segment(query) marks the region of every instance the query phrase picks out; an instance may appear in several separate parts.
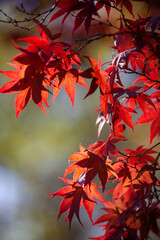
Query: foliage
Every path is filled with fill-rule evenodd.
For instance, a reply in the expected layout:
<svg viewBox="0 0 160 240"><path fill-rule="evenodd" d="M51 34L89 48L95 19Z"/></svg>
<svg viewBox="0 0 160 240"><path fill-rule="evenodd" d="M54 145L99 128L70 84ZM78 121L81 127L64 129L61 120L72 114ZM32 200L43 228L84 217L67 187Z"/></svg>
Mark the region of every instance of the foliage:
<svg viewBox="0 0 160 240"><path fill-rule="evenodd" d="M157 177L159 169L158 161L160 154L154 149L160 145L158 141L148 148L139 145L136 150L128 149L117 150L116 143L127 140L125 136L125 131L127 127L134 129L135 125L142 125L150 122L150 145L160 134L160 36L159 31L160 17L136 17L133 8L134 1L114 0L88 0L84 1L76 0L54 0L51 9L20 21L10 18L4 22L8 22L19 28L28 28L19 24L32 20L38 29L40 36L32 36L18 40L27 43L27 47L23 48L13 42L15 46L21 53L12 59L12 63L9 64L17 70L4 71L0 72L12 80L0 87L0 93L17 93L15 101L16 118L26 106L31 99L46 113L44 106L48 107L48 94L52 94L54 100L63 86L73 106L76 92L76 83L88 89L85 99L99 90L99 115L97 119L99 137L105 123L110 126L110 132L107 140L99 140L86 148L80 145L80 151L72 154L69 159L71 163L66 169L63 180L67 185L56 192L48 195L52 197L58 196L63 198L60 206L58 218L64 213L68 212L67 218L70 230L74 214L83 227L79 214L80 209L83 205L93 225L99 224L104 230L104 235L93 239L105 240L120 239L146 239L150 237L151 231L160 236L157 220L160 218L159 199L159 181ZM113 59L110 63L102 63L100 56L98 62L90 56L84 56L80 51L91 42L96 41L103 38L112 38L115 43L112 47L114 52ZM85 36L71 44L59 40L63 34L63 26L70 15L74 17L72 36L73 40L75 32L79 31L82 24L85 29ZM97 198L103 206L104 213L95 221L91 218ZM62 17L62 25L59 33L53 35L48 25L60 17ZM122 76L128 76L132 74L137 76L132 85L125 87ZM90 34L91 28L96 25L98 30L100 25L108 26L109 32L99 32L95 34ZM117 183L115 188L109 192L105 192L106 183L111 180ZM120 16L114 23L110 20L114 11ZM84 59L88 61L89 68L82 70L81 66ZM105 196L112 192L112 202L107 201ZM143 1L148 3L148 12L152 7L153 1ZM105 10L105 18L101 16L101 10ZM65 178L73 173L73 180ZM100 186L93 182L98 178ZM125 11L129 14L130 18L125 17ZM90 79L90 87L85 83ZM75 45L80 41L82 46ZM102 188L102 193L99 192L98 188ZM7 17L6 13L0 11ZM37 19L41 16L41 20Z"/></svg>

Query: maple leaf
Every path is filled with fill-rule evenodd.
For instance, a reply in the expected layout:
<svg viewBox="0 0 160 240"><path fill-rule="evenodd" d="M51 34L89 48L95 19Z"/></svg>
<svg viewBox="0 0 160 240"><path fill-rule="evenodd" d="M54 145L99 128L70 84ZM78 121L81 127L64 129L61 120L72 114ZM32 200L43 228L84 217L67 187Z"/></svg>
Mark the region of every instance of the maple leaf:
<svg viewBox="0 0 160 240"><path fill-rule="evenodd" d="M81 55L75 52L75 50L71 49L72 45L68 45L61 43L57 43L55 47L54 48L54 53L55 53L51 58L46 67L49 79L54 87L52 101L55 101L54 100L63 87L64 87L67 94L71 101L72 105L73 106L74 106L74 102L76 91L76 83L88 88L88 86L81 75L81 70L77 69L74 65L80 66L81 64L79 57Z"/></svg>
<svg viewBox="0 0 160 240"><path fill-rule="evenodd" d="M105 9L107 13L107 15L108 19L110 14L111 8L111 2L112 1L108 0L104 3L103 3L99 1L96 3L96 7L97 11L103 7L105 7Z"/></svg>
<svg viewBox="0 0 160 240"><path fill-rule="evenodd" d="M77 171L74 175L74 179L78 177L82 174L83 171L85 171L84 185L86 185L90 184L93 179L98 174L101 183L104 191L106 182L107 182L108 176L109 173L115 177L117 177L117 174L116 174L109 158L107 157L105 158L107 152L109 151L113 153L114 152L115 154L116 150L116 149L113 143L111 143L115 141L113 140L109 140L111 141L105 142L105 141L101 143L94 144L84 151L83 152L79 152L73 153L69 159L70 161L74 161L71 165L67 167L65 173L64 177L73 171ZM92 153L91 150L95 148L95 149Z"/></svg>
<svg viewBox="0 0 160 240"><path fill-rule="evenodd" d="M116 5L121 4L119 3L123 4L130 13L130 15L131 13L134 18L133 12L132 5L130 1L130 0L127 1L123 0L116 0Z"/></svg>
<svg viewBox="0 0 160 240"><path fill-rule="evenodd" d="M66 218L66 221L69 220L69 229L71 228L71 224L74 214L76 214L76 216L82 226L83 226L79 216L79 210L83 204L89 216L91 221L93 222L92 217L92 213L96 202L94 201L94 197L100 200L104 200L104 199L98 191L97 189L98 187L99 186L93 183L89 186L82 186L79 180L79 184L77 179L77 182L64 178L59 178L62 180L70 186L68 186L64 187L58 191L54 193L48 195L52 197L59 196L64 198L61 203L59 211L58 220L62 213L63 213L67 211L70 211L69 212Z"/></svg>
<svg viewBox="0 0 160 240"><path fill-rule="evenodd" d="M96 154L101 157L101 158L106 157L106 158L111 154L115 156L119 156L120 155L118 150L115 145L117 143L124 140L125 139L115 138L113 137L111 133L110 135L107 140L107 141L100 140L94 143L87 148L87 150L92 151Z"/></svg>
<svg viewBox="0 0 160 240"><path fill-rule="evenodd" d="M108 75L109 74L104 71L100 71L102 63L99 55L99 60L98 64L97 61L95 59L88 57L89 62L90 60L91 68L89 68L83 72L82 71L81 76L85 77L86 78L92 78L92 79L89 91L88 92L85 97L85 98L94 93L98 87L99 86L101 92L106 92L106 88L109 88L106 78ZM109 93L110 89L108 91Z"/></svg>
<svg viewBox="0 0 160 240"><path fill-rule="evenodd" d="M160 135L160 105L159 101L155 100L157 101L154 101L155 108L153 108L150 104L148 107L146 112L142 115L141 115L139 119L135 124L142 124L151 122L150 131L150 143L152 143L153 139L158 135Z"/></svg>
<svg viewBox="0 0 160 240"><path fill-rule="evenodd" d="M0 89L0 93L13 93L18 92L18 93L15 100L16 114L16 118L17 118L19 114L24 108L27 104L30 99L32 98L35 103L45 112L46 112L43 106L43 102L45 103L48 108L49 106L47 102L48 91L46 87L48 83L47 79L45 78L45 74L43 70L44 64L45 64L42 58L36 53L33 53L29 52L27 53L23 53L14 58L12 61L14 64L13 66L18 70L16 71L0 71L3 74L12 79L13 80L3 85Z"/></svg>
<svg viewBox="0 0 160 240"><path fill-rule="evenodd" d="M71 101L72 105L73 106L74 106L74 102L76 91L76 83L81 85L87 88L88 88L88 86L85 82L83 78L80 76L80 72L78 69L74 68L71 68L67 69L63 69L59 70L54 74L50 77L51 81L53 80L54 90L54 92L52 100L53 102L54 100L63 87L64 86L66 92Z"/></svg>
<svg viewBox="0 0 160 240"><path fill-rule="evenodd" d="M151 105L155 108L154 104L151 98L152 97L148 95L143 93L137 94L135 92L133 97L129 97L126 102L127 103L129 103L129 107L131 107L133 109L137 107L141 108L141 110L143 111L144 115L147 110L149 105Z"/></svg>
<svg viewBox="0 0 160 240"><path fill-rule="evenodd" d="M99 16L97 12L97 11L98 10L104 6L98 6L98 8L96 10L96 7L94 1L95 0L87 0L83 1L75 0L70 0L66 2L65 2L62 0L60 0L57 5L60 9L51 17L50 22L63 15L64 15L62 22L62 26L66 19L71 13L75 14L75 12L78 12L76 16L75 17L74 25L72 35L73 35L76 30L80 27L80 26L84 21L85 29L88 36L89 29L91 24L92 16Z"/></svg>

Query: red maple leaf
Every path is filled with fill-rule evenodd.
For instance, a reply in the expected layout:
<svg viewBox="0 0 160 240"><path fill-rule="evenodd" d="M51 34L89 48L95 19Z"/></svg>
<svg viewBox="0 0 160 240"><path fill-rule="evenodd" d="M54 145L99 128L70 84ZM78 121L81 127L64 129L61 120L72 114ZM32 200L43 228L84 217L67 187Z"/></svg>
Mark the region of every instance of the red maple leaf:
<svg viewBox="0 0 160 240"><path fill-rule="evenodd" d="M120 3L126 7L126 8L130 13L130 15L131 13L133 17L134 16L133 13L132 5L130 1L130 0L127 1L123 0L116 0L116 5L120 4Z"/></svg>
<svg viewBox="0 0 160 240"><path fill-rule="evenodd" d="M85 170L84 186L90 184L93 179L98 173L98 176L102 185L104 192L106 182L107 182L109 176L112 176L117 177L117 175L114 170L111 159L108 156L109 152L113 154L118 153L118 151L114 145L114 143L118 142L120 140L116 139L113 139L109 140L108 138L108 141L100 141L88 147L88 149L83 150L80 152L73 153L69 159L70 161L74 161L70 166L66 168L65 174L64 177L73 171L75 171L74 178L75 181Z"/></svg>
<svg viewBox="0 0 160 240"><path fill-rule="evenodd" d="M66 19L71 13L75 14L76 13L75 21L74 22L74 26L72 34L79 28L82 23L84 23L86 32L88 35L89 29L91 24L92 16L99 16L97 12L97 10L98 10L104 6L100 6L102 5L96 7L94 1L92 0L81 1L77 0L72 0L66 1L60 0L57 5L60 9L51 17L50 22L63 15L64 15L64 17L62 21L62 26ZM55 0L53 4L57 3L56 2Z"/></svg>
<svg viewBox="0 0 160 240"><path fill-rule="evenodd" d="M55 66L55 73L52 74L50 79L53 83L54 88L53 99L52 97L53 102L54 100L63 87L64 86L66 92L72 103L72 106L74 106L74 102L76 91L76 83L88 88L88 86L80 75L80 73L82 72L75 68L71 68L73 67L71 65L69 68L64 66L63 62L61 66L57 68ZM52 70L50 71L53 71L53 67ZM50 64L49 67L51 66Z"/></svg>
<svg viewBox="0 0 160 240"><path fill-rule="evenodd" d="M150 131L150 143L152 143L153 139L158 135L160 135L160 104L159 100L157 100L154 102L155 108L151 105L149 105L146 112L142 115L141 115L139 119L135 124L142 124L151 122Z"/></svg>
<svg viewBox="0 0 160 240"><path fill-rule="evenodd" d="M123 139L118 138L114 138L111 133L110 135L107 140L108 141L105 141L101 140L94 143L87 148L87 150L92 151L93 151L95 155L96 154L102 158L105 157L107 158L111 154L115 156L119 156L120 155L118 150L115 145L117 143L121 141L123 141Z"/></svg>
<svg viewBox="0 0 160 240"><path fill-rule="evenodd" d="M0 90L0 93L13 93L18 92L15 101L16 112L16 116L17 118L19 114L24 108L27 104L30 99L32 98L35 103L45 112L46 112L43 106L43 102L45 103L47 107L49 107L47 101L48 92L49 92L46 87L48 83L48 81L45 77L45 73L43 69L45 64L43 60L39 54L38 53L30 52L29 51L21 54L14 58L12 61L14 63L13 66L18 70L16 71L1 71L0 74L1 73L12 79L13 80L3 85Z"/></svg>
<svg viewBox="0 0 160 240"><path fill-rule="evenodd" d="M80 179L76 182L65 178L59 178L61 179L66 183L70 186L68 186L64 187L58 191L54 193L48 194L53 197L58 196L65 198L62 201L60 206L58 218L60 217L63 212L69 211L69 212L66 218L66 221L69 220L69 229L71 228L71 224L74 214L76 214L76 216L82 226L83 226L79 216L79 210L83 204L89 216L91 221L93 222L92 217L92 213L96 202L94 201L94 197L100 200L104 200L104 199L98 191L98 189L97 191L98 185L91 183L90 185L84 186Z"/></svg>
<svg viewBox="0 0 160 240"><path fill-rule="evenodd" d="M99 86L101 92L103 93L107 91L108 88L108 92L110 91L108 81L107 83L107 78L106 78L108 75L109 74L104 71L100 70L102 64L100 56L99 59L98 64L97 61L95 59L88 57L89 62L90 60L91 67L87 69L81 73L81 76L87 78L92 78L91 85L90 83L90 88L85 98L94 93L98 87Z"/></svg>

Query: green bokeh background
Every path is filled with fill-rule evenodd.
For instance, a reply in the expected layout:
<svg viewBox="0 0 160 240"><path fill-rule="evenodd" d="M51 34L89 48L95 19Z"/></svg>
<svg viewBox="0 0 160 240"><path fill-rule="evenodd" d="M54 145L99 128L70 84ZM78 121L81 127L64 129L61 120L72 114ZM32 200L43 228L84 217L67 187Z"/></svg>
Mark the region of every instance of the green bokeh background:
<svg viewBox="0 0 160 240"><path fill-rule="evenodd" d="M93 111L98 109L98 92L85 100L82 100L88 91L77 85L75 104L74 110L64 90L56 98L54 105L49 101L52 107L47 110L49 114L45 114L31 101L16 120L14 102L15 94L11 95L1 95L0 98L0 240L7 240L73 240L88 239L89 236L93 236L101 234L100 230L92 227L88 217L83 209L80 214L85 227L84 231L75 218L73 220L72 229L70 233L68 230L68 223L64 223L65 215L58 222L57 219L59 204L61 199L57 198L53 200L49 198L48 194L56 191L65 185L57 178L63 176L65 168L68 166L68 158L73 152L78 151L80 143L86 147L97 140L97 128L95 125L97 114ZM14 47L11 41L21 37L29 36L31 34L35 35L39 32L34 29L29 32L15 27L11 24L0 23L0 70L5 70L12 69L5 63L11 61L12 58L19 53ZM97 59L99 53L103 62L111 58L111 53L112 49L108 49L108 45L114 45L106 39L99 42L95 42L86 48L84 54L89 55ZM134 137L131 129L127 130L127 135L130 140L130 145L123 143L120 147L131 147L136 148L139 144L144 145L149 145L149 128L143 128L141 132L136 127ZM24 18L18 10L14 7L17 6L23 1L0 1L0 8L16 19ZM46 8L54 1L48 1L48 6L45 1L24 1L24 6L27 11L39 11ZM72 22L70 19L65 26L63 40L71 43L71 26ZM101 138L106 140L110 130L105 126ZM60 27L60 21L56 21L56 26L52 25L52 31L57 32ZM8 79L1 75L0 82L1 87ZM94 220L100 210L98 205L97 210L94 214ZM135 8L140 10L143 5L135 5ZM0 20L4 17L0 14ZM83 28L80 34L84 34Z"/></svg>

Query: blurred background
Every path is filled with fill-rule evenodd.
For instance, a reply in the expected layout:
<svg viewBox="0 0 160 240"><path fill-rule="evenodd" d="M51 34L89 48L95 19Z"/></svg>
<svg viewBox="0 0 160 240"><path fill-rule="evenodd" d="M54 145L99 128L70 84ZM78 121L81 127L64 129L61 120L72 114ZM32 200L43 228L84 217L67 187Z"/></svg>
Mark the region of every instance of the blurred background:
<svg viewBox="0 0 160 240"><path fill-rule="evenodd" d="M58 179L59 176L63 177L65 169L68 165L68 158L74 152L79 150L80 143L85 147L93 143L97 140L97 129L95 122L98 114L93 112L99 108L99 101L97 93L84 100L83 99L88 91L77 85L75 104L74 110L64 90L57 97L54 104L51 108L47 109L48 114L45 114L31 101L16 120L14 103L15 95L1 95L0 98L0 240L76 240L85 239L102 234L99 229L93 227L90 222L88 217L83 209L79 212L85 227L84 231L75 218L73 220L71 232L68 231L68 223L65 223L65 213L57 222L58 210L61 199L59 198L50 199L48 194L56 191L64 185L62 181ZM39 34L35 28L29 31L14 27L12 24L0 23L0 70L7 70L12 69L6 63L19 53L14 47L11 41L22 37ZM54 0L47 1L31 0L0 0L0 8L11 17L17 19L24 19L24 15L15 8L22 7L22 2L26 11L31 12L39 12L48 9ZM106 39L92 43L83 50L83 53L97 59L100 53L103 62L111 60L112 49L107 47L114 45L112 41ZM134 135L130 129L127 129L127 135L130 145L123 143L118 147L131 148L135 148L139 145L144 145L149 146L149 128L147 126L141 130L136 127ZM64 26L63 41L71 43L71 30L73 23L73 19L69 18ZM54 25L51 25L51 29L54 33L58 32L61 26L61 19L57 19ZM143 15L144 4L135 3L135 11ZM110 130L105 126L102 132L101 139L106 140ZM75 38L86 34L82 26L79 32L75 34ZM0 82L1 87L8 79L1 75ZM94 213L94 220L96 220L99 209L99 205ZM0 11L0 19L6 19L4 15ZM111 186L107 185L108 188L113 187L111 182ZM102 30L107 32L107 28ZM84 68L88 67L84 63ZM113 15L116 20L116 15Z"/></svg>

